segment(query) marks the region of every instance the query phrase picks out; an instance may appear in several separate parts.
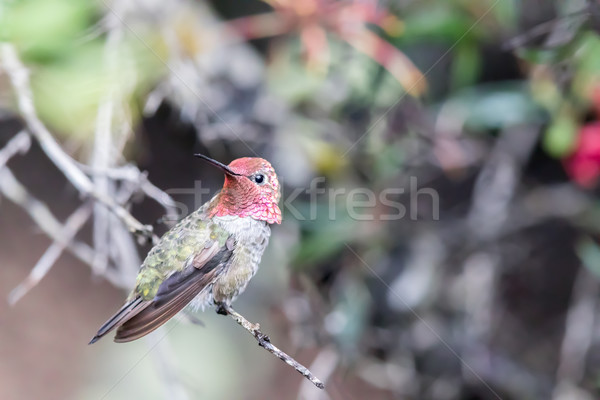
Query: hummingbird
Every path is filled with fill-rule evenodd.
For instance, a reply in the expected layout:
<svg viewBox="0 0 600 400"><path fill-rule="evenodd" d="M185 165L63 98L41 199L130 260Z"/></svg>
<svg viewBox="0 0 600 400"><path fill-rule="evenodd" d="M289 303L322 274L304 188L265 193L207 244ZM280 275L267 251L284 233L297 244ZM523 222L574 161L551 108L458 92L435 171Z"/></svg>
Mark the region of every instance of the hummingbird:
<svg viewBox="0 0 600 400"><path fill-rule="evenodd" d="M248 157L236 159L227 165L201 154L194 154L224 172L225 178L223 188L209 201L168 230L150 251L140 267L135 286L122 307L102 326L91 340L90 345L116 328L115 342L129 342L142 337L155 330L186 307L196 310L214 306L218 312L221 306L231 304L245 289L249 281L257 271L263 253L268 244L270 233L270 224L280 224L282 217L278 204L281 194L278 178L271 164L263 158Z"/></svg>

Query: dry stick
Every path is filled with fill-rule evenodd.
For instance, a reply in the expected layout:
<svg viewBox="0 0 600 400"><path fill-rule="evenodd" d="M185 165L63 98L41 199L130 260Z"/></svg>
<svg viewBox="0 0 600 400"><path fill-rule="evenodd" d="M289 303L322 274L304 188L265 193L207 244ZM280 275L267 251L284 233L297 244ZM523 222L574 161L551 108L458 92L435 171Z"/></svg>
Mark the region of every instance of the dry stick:
<svg viewBox="0 0 600 400"><path fill-rule="evenodd" d="M584 19L597 15L597 13L594 9L594 4L592 3L581 10L546 21L535 26L525 32L507 40L502 46L503 49L507 51L511 51L523 46L530 42L534 39L550 32L559 24L568 19L580 17Z"/></svg>
<svg viewBox="0 0 600 400"><path fill-rule="evenodd" d="M32 219L46 235L56 242L60 240L62 226L45 204L30 194L26 189L14 176L8 168L0 169L0 192L7 198L25 210ZM91 266L94 258L94 250L88 245L82 242L73 240L67 245L67 250L77 258L84 263ZM113 271L106 271L104 277L110 282L117 287L124 287L119 278Z"/></svg>
<svg viewBox="0 0 600 400"><path fill-rule="evenodd" d="M320 389L324 389L324 384L307 369L293 358L272 344L268 336L261 332L259 325L251 323L240 314L234 310L231 306L224 304L220 306L241 326L254 336L259 345L286 363L294 368L302 375Z"/></svg>
<svg viewBox="0 0 600 400"><path fill-rule="evenodd" d="M122 277L123 282L129 282L131 288L135 283L135 279L141 262L134 238L127 230L127 229L118 219L115 215L109 214L108 217L111 227L111 235L109 239L109 255ZM127 204L131 198L138 190L139 183L124 182L114 194L114 197L118 204Z"/></svg>
<svg viewBox="0 0 600 400"><path fill-rule="evenodd" d="M91 204L87 203L80 207L68 217L58 236L58 240L54 241L39 260L24 281L11 291L8 297L9 305L13 305L19 300L42 280L56 262L71 241L89 218L91 214Z"/></svg>
<svg viewBox="0 0 600 400"><path fill-rule="evenodd" d="M154 200L162 206L165 211L165 214L162 218L162 222L166 223L169 227L173 226L177 222L179 217L177 204L170 195L150 182L150 180L146 178L144 174L141 174L141 184L140 188L145 195Z"/></svg>
<svg viewBox="0 0 600 400"><path fill-rule="evenodd" d="M122 166L97 169L92 168L88 165L77 162L77 166L85 173L93 178L95 175L102 175L114 180L120 180L139 184L139 189L147 196L162 206L165 211L165 215L164 219L173 223L177 221L179 217L177 203L169 194L156 186L147 178L147 173L140 171L138 167L132 164L127 164Z"/></svg>
<svg viewBox="0 0 600 400"><path fill-rule="evenodd" d="M325 382L328 382L331 376L339 364L340 355L333 347L329 346L322 349L317 355L310 366L310 368L321 376ZM329 396L324 396L323 392L318 392L313 390L309 382L305 380L300 386L297 398L305 400L326 400L330 398ZM340 393L341 398L352 400L352 396L348 393ZM335 387L335 383L333 381L330 389Z"/></svg>
<svg viewBox="0 0 600 400"><path fill-rule="evenodd" d="M61 225L55 217L43 203L28 193L24 186L19 183L8 168L4 169L7 162L14 156L19 153L24 153L29 150L31 143L29 134L25 131L21 131L10 140L0 151L0 192L16 204L24 208L38 225L48 236L57 241L59 237L59 232ZM88 262L93 253L91 248L83 249L76 245L72 247L76 257L80 258L83 262Z"/></svg>
<svg viewBox="0 0 600 400"><path fill-rule="evenodd" d="M21 131L16 135L6 144L4 148L0 149L0 169L2 169L6 164L14 155L19 154L23 154L27 152L30 148L31 142L29 134L25 131Z"/></svg>
<svg viewBox="0 0 600 400"><path fill-rule="evenodd" d="M113 122L115 115L117 96L117 87L114 81L107 85L107 92L102 98L98 107L94 136L94 143L90 161L93 170L108 168L116 164L116 155L121 152L115 147L113 133ZM109 266L110 258L114 261L115 265L120 265L117 258L122 247L113 245L121 243L115 240L115 235L110 234L121 228L115 224L115 219L107 208L98 203L94 205L93 228L93 244L98 256L94 268L96 274L101 275ZM115 76L117 72L118 45L122 36L121 29L118 24L113 24L113 28L109 29L104 47L104 64L110 76ZM108 197L115 199L116 184L104 175L100 174L90 177L97 191ZM106 23L110 24L112 18L108 15Z"/></svg>
<svg viewBox="0 0 600 400"><path fill-rule="evenodd" d="M111 101L102 101L98 109L94 139L94 144L91 159L91 167L94 169L104 168L110 165L111 159L111 152L112 132L111 134L112 112L113 106ZM96 250L96 257L93 268L95 274L100 275L109 268L109 253L111 224L110 211L99 203L95 203L94 207L93 230L93 245ZM105 176L101 175L96 175L91 177L97 191L109 197L110 190L114 188L114 184Z"/></svg>
<svg viewBox="0 0 600 400"><path fill-rule="evenodd" d="M77 166L74 160L62 150L60 146L49 131L37 116L34 105L32 93L29 82L28 71L20 60L13 45L4 42L0 48L4 66L17 96L18 107L25 122L31 133L37 140L45 153L65 176L82 194L91 196L104 205L119 217L131 232L138 234L157 242L158 238L153 232L152 226L143 224L133 217L129 212L103 193L98 192L93 183Z"/></svg>

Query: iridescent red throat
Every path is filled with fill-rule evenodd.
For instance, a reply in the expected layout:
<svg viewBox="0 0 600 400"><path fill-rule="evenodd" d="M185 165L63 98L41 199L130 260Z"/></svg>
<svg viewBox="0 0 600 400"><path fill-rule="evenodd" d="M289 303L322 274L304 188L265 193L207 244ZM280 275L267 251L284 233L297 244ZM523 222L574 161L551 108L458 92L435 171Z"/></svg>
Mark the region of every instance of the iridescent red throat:
<svg viewBox="0 0 600 400"><path fill-rule="evenodd" d="M259 190L255 185L250 182L241 181L227 177L224 187L220 193L216 196L211 205L210 217L233 215L240 217L251 217L258 220L265 221L270 224L275 223L280 224L282 219L281 213L276 200L276 196L268 190L264 191Z"/></svg>

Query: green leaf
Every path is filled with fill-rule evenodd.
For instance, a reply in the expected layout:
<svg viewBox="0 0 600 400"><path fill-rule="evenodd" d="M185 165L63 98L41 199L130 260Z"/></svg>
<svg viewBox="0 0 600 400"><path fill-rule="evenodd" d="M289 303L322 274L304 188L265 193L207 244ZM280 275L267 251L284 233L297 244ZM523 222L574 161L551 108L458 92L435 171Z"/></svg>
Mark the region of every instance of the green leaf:
<svg viewBox="0 0 600 400"><path fill-rule="evenodd" d="M573 84L573 92L583 98L589 98L589 93L600 81L600 36L592 32L588 32L582 36L579 49L577 53L578 58L575 63L576 67L576 71L574 75Z"/></svg>
<svg viewBox="0 0 600 400"><path fill-rule="evenodd" d="M462 45L456 47L452 68L452 85L454 89L468 86L473 84L476 82L481 66L481 58L477 46L468 44Z"/></svg>
<svg viewBox="0 0 600 400"><path fill-rule="evenodd" d="M456 7L444 5L439 5L434 7L425 7L409 15L405 19L405 24L403 33L399 38L400 41L407 42L430 40L454 44L457 40L468 41L477 36L479 30L476 28L472 29L474 20Z"/></svg>
<svg viewBox="0 0 600 400"><path fill-rule="evenodd" d="M52 63L36 69L32 75L31 80L36 108L41 118L58 134L67 134L72 138L83 140L90 138L95 126L99 105L110 94L115 106L120 107L127 105L133 107L134 96L156 78L163 69L155 55L142 46L136 38L132 38L128 41L124 40L115 48L117 64L114 69L107 67L105 47L103 41L95 41L76 47L58 62Z"/></svg>
<svg viewBox="0 0 600 400"><path fill-rule="evenodd" d="M10 2L5 11L6 15L4 22L3 36L16 45L20 51L25 61L41 61L52 60L70 49L74 42L90 24L95 12L95 3L82 0L33 0L23 1Z"/></svg>
<svg viewBox="0 0 600 400"><path fill-rule="evenodd" d="M543 138L543 146L547 153L556 158L561 158L567 155L572 151L576 138L578 126L576 122L570 114L562 113L552 123L547 130Z"/></svg>

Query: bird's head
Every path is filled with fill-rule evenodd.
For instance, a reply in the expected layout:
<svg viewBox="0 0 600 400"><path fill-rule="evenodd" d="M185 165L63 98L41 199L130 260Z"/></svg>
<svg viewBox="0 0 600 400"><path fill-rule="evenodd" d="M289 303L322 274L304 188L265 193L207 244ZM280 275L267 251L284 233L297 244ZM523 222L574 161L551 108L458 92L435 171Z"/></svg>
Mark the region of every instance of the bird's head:
<svg viewBox="0 0 600 400"><path fill-rule="evenodd" d="M261 158L247 157L234 160L228 165L223 164L204 155L196 154L196 157L201 158L225 172L225 182L222 190L215 198L210 207L210 216L217 216L233 215L241 217L250 217L270 223L281 223L281 212L278 205L281 195L281 190L276 173L269 162Z"/></svg>

